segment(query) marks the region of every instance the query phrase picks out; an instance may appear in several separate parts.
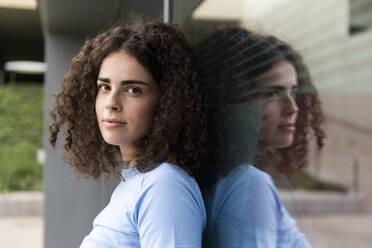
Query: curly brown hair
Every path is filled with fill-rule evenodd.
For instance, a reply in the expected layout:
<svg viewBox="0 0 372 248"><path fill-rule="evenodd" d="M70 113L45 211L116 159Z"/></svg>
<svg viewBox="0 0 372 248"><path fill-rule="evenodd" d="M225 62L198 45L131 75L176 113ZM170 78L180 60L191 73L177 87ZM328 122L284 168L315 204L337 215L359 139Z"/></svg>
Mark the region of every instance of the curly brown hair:
<svg viewBox="0 0 372 248"><path fill-rule="evenodd" d="M214 181L219 173L225 174L238 165L244 163L253 163L268 171L272 168L289 176L304 167L307 163L308 145L311 131L315 137L317 146L319 150L323 147L323 142L325 135L322 126L324 119L318 94L311 80L309 72L298 52L289 45L273 36L263 36L234 25L221 28L213 32L204 40L197 44L198 61L205 101L208 134L207 138L206 173L208 181ZM258 120L243 121L243 125L247 125L247 129L244 134L236 128L237 117L232 114L239 106L248 105L251 99L250 92L264 75L280 60L288 60L295 68L297 75L299 90L296 100L299 110L294 141L292 145L286 148L274 149L265 146L262 141L262 127L263 123ZM257 118L257 113L251 118ZM259 110L252 110L249 114ZM261 124L260 128L254 127Z"/></svg>
<svg viewBox="0 0 372 248"><path fill-rule="evenodd" d="M65 75L55 96L54 104L50 111L52 122L49 128L50 132L49 142L54 148L61 129L65 129L64 160L74 168L78 175L90 176L97 180L103 173L120 177L121 163L119 159L119 147L105 143L100 133L95 112L95 100L97 92L97 87L96 83L101 63L106 56L117 51L124 51L137 59L151 74L160 87L161 95L153 121L153 127L144 137L135 142L141 151L137 158L136 168L142 172L150 171L162 162L167 162L178 165L198 180L201 178L201 161L204 148L205 133L203 112L199 78L193 65L192 50L184 35L177 26L163 23L159 21L146 21L136 18L125 24L117 25L85 42L77 56L73 58L69 71Z"/></svg>

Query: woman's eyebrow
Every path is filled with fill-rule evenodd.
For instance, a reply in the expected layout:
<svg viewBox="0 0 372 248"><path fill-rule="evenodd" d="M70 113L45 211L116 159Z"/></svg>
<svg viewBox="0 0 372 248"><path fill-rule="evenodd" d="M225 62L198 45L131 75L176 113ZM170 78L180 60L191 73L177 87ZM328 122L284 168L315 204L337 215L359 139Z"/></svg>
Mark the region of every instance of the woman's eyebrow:
<svg viewBox="0 0 372 248"><path fill-rule="evenodd" d="M143 81L135 80L123 80L122 82L121 80L121 85L137 84L145 85L147 86L150 84L148 83Z"/></svg>
<svg viewBox="0 0 372 248"><path fill-rule="evenodd" d="M148 86L150 84L148 83L143 81L135 80L122 80L121 82L121 86L122 85L139 84ZM111 83L109 78L102 78L100 77L96 80L99 81L104 82L109 84Z"/></svg>
<svg viewBox="0 0 372 248"><path fill-rule="evenodd" d="M110 83L110 79L106 78L102 78L98 77L97 80L97 81L101 81L106 83Z"/></svg>
<svg viewBox="0 0 372 248"><path fill-rule="evenodd" d="M265 85L257 87L254 90L254 92L265 90L272 90L285 91L287 88L285 86L279 85ZM292 91L293 89L297 89L298 87L298 85L296 84L291 87Z"/></svg>
<svg viewBox="0 0 372 248"><path fill-rule="evenodd" d="M245 97L248 97L253 96L257 94L263 93L268 90L281 91L286 91L286 87L279 85L261 85L263 86L258 86L254 88L247 91L245 91ZM298 85L293 85L291 88L291 90L296 90L298 89Z"/></svg>
<svg viewBox="0 0 372 248"><path fill-rule="evenodd" d="M264 86L260 86L252 90L254 92L260 92L266 90L274 90L283 91L287 89L283 86L279 85L262 85Z"/></svg>

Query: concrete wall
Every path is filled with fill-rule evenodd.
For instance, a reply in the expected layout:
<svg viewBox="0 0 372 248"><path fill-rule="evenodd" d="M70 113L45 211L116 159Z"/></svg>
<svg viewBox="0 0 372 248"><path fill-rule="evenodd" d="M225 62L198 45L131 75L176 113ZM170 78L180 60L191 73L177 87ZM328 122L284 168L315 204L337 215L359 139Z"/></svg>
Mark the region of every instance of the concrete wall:
<svg viewBox="0 0 372 248"><path fill-rule="evenodd" d="M44 168L44 184L45 204L44 208L45 224L45 247L78 247L83 237L88 233L91 228L91 221L102 207L103 203L100 196L101 187L100 183L87 180L78 181L70 168L63 165L61 157L62 151L60 145L55 152L51 152L47 141L48 133L44 134L44 143L47 152L46 161ZM70 62L72 58L77 52L85 37L79 37L68 35L49 33L46 37L45 47L46 59L48 66L48 70L45 81L45 106L44 116L46 116L52 102L53 96L58 87L59 81L67 70ZM45 130L47 130L47 123L45 123Z"/></svg>

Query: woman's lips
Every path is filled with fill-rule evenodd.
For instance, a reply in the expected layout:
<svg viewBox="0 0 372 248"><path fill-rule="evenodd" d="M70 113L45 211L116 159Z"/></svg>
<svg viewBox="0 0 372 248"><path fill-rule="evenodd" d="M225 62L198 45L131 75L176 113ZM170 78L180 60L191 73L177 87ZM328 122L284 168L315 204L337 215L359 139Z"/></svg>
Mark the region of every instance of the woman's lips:
<svg viewBox="0 0 372 248"><path fill-rule="evenodd" d="M121 127L127 124L126 123L126 122L116 120L112 119L104 119L103 121L103 125L108 128Z"/></svg>
<svg viewBox="0 0 372 248"><path fill-rule="evenodd" d="M294 124L285 124L283 125L279 125L278 128L284 131L288 131L293 132L297 129L296 128Z"/></svg>

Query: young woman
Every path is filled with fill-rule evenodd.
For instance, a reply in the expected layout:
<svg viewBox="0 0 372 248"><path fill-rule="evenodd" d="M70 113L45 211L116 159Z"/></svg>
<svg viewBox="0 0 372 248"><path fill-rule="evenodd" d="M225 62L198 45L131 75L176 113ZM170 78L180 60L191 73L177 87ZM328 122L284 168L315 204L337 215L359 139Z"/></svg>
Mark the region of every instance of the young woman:
<svg viewBox="0 0 372 248"><path fill-rule="evenodd" d="M205 247L253 247L257 248L296 247L310 247L309 243L298 229L295 220L290 217L280 200L275 186L271 178L264 170L273 174L275 171L289 175L305 166L310 132L314 134L319 150L322 146L324 135L321 126L323 118L316 90L312 84L307 70L299 54L287 44L271 36L261 36L238 27L227 27L211 34L198 45L199 63L207 111L208 143L206 162L207 167L206 172L208 183L205 187L205 201L208 221L204 239Z"/></svg>
<svg viewBox="0 0 372 248"><path fill-rule="evenodd" d="M190 48L183 34L176 27L158 22L146 22L138 20L125 25L116 26L86 42L72 62L69 72L63 78L51 112L53 122L50 127L50 142L54 147L61 128L65 130L64 158L78 173L98 180L104 173L123 178L121 182L112 194L110 202L94 220L93 229L82 242L81 248L106 247L201 247L202 232L205 224L205 210L201 194L196 181L193 177L200 179L201 161L204 134L201 97L198 78L193 68Z"/></svg>

